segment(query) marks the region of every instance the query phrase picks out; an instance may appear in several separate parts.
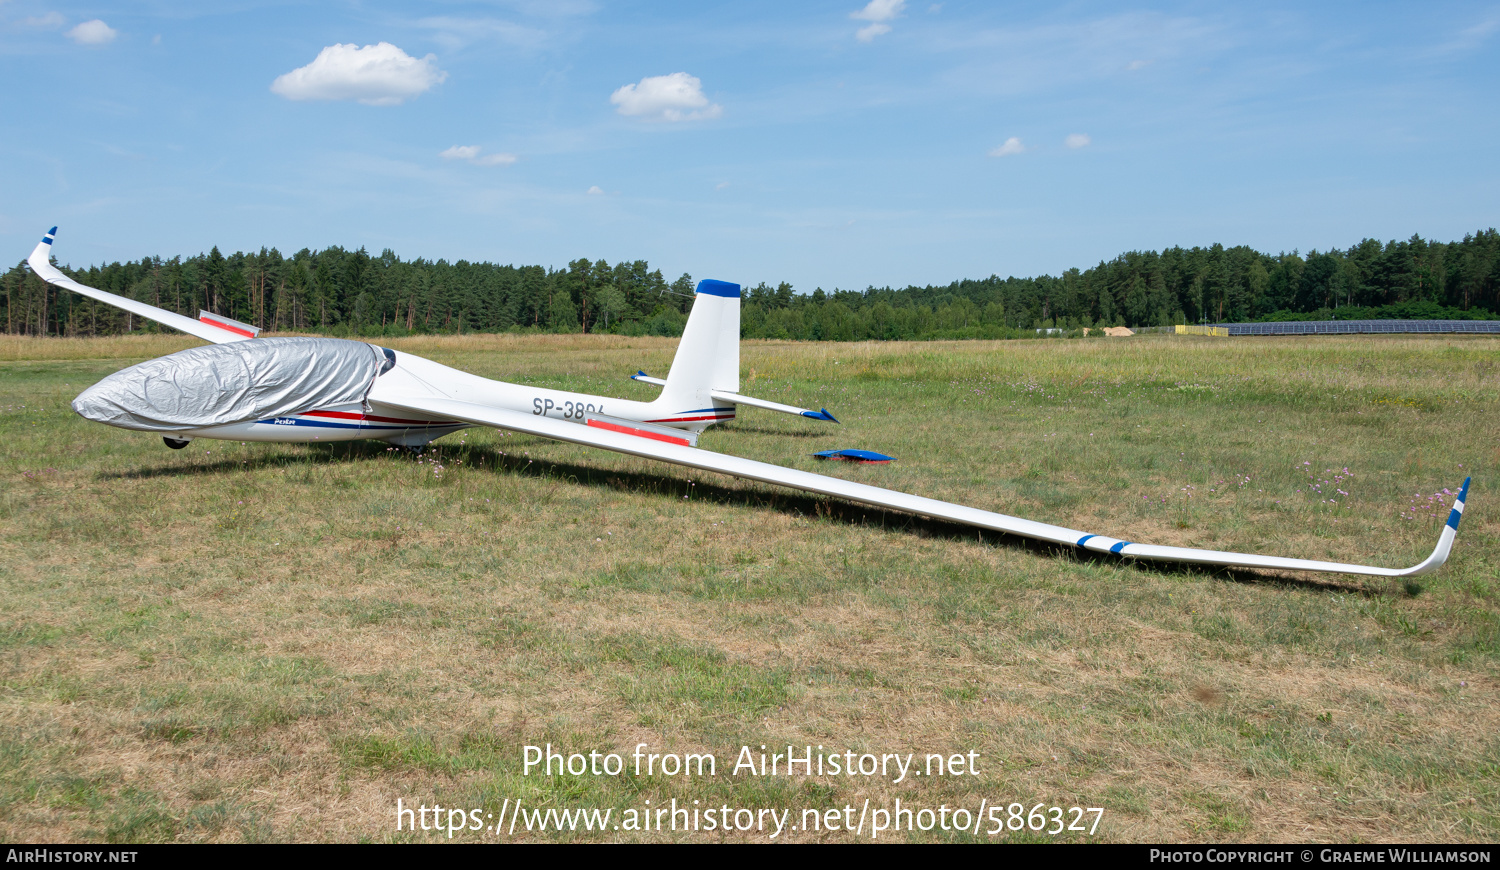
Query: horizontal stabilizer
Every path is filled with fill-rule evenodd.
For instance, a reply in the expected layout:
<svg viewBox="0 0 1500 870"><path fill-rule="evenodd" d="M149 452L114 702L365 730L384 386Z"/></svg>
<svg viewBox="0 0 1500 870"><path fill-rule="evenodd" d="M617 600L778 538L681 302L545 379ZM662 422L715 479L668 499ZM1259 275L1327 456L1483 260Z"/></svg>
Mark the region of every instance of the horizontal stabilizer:
<svg viewBox="0 0 1500 870"><path fill-rule="evenodd" d="M837 423L840 422L825 409L816 411L755 398L728 391L713 390L709 392L712 399L719 401L745 405L813 419ZM666 380L651 377L639 370L635 375L629 376L633 380L644 383L665 386Z"/></svg>
<svg viewBox="0 0 1500 870"><path fill-rule="evenodd" d="M807 409L764 400L725 391L714 390L709 393L714 400L755 407L808 418L833 422L839 422L825 410L813 411Z"/></svg>

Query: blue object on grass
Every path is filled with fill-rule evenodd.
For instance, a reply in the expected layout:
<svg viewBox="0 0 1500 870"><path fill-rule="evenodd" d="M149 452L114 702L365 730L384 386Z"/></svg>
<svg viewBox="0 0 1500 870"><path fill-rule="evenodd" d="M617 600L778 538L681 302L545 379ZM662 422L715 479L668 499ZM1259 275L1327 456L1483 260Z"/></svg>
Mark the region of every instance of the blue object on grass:
<svg viewBox="0 0 1500 870"><path fill-rule="evenodd" d="M812 454L816 458L827 460L840 460L870 463L884 463L894 461L894 457L888 456L871 451L855 449L846 449L842 450L831 450L823 451Z"/></svg>

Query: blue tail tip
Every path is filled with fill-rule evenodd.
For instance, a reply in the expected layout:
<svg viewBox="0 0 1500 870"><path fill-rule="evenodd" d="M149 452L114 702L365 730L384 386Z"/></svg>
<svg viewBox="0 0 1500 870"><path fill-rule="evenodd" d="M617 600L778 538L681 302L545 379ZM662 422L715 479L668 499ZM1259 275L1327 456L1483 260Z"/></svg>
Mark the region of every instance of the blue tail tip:
<svg viewBox="0 0 1500 870"><path fill-rule="evenodd" d="M1471 477L1466 477L1457 500L1465 502L1471 479Z"/></svg>
<svg viewBox="0 0 1500 870"><path fill-rule="evenodd" d="M697 286L696 293L701 294L737 299L741 297L741 285L710 279L703 279Z"/></svg>
<svg viewBox="0 0 1500 870"><path fill-rule="evenodd" d="M58 227L54 226L48 231L47 235L55 236L58 231Z"/></svg>

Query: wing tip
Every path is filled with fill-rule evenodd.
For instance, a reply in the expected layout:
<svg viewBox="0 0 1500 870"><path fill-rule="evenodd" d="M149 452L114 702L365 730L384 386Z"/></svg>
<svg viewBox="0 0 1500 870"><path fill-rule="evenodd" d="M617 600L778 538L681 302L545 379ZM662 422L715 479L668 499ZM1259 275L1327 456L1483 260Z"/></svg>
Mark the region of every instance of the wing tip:
<svg viewBox="0 0 1500 870"><path fill-rule="evenodd" d="M42 240L42 243L49 245L53 243L58 231L58 227L55 226L47 231Z"/></svg>
<svg viewBox="0 0 1500 870"><path fill-rule="evenodd" d="M1446 524L1450 528L1457 531L1465 506L1469 486L1472 478L1467 476L1459 493L1455 499Z"/></svg>
<svg viewBox="0 0 1500 870"><path fill-rule="evenodd" d="M839 421L830 414L825 408L818 412L808 411L803 411L801 415L808 418L839 423Z"/></svg>

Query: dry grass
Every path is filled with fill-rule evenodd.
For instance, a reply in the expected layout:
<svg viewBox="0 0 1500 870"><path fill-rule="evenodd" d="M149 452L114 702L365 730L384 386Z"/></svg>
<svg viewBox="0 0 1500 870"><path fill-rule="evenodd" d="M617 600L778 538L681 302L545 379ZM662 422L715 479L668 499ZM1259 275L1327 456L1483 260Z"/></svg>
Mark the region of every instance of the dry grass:
<svg viewBox="0 0 1500 870"><path fill-rule="evenodd" d="M325 840L435 838L394 832L394 801L492 809L517 796L530 805L632 807L672 800L803 809L887 802L976 807L980 802L1104 806L1103 840L1492 840L1498 835L1500 619L1494 566L1500 562L1490 484L1500 470L1495 340L1479 338L1136 339L850 345L745 343L744 392L832 409L842 428L755 412L706 436L702 446L1137 539L1393 564L1415 563L1433 543L1442 519L1409 507L1472 473L1476 484L1452 561L1420 586L1153 566L1099 559L536 439L471 430L420 460L372 444L340 448L198 442L178 454L150 437L86 424L66 404L84 386L128 363L193 343L168 337L0 344L0 424L6 472L0 495L0 835L11 840ZM489 376L643 398L654 390L623 379L637 368L664 374L676 343L659 339L484 336L396 341L395 346ZM959 779L728 777L738 747L789 744L878 752L977 752L983 776ZM521 776L521 745L550 742L573 751L715 751L723 768L716 778ZM900 457L887 467L819 466L806 455L828 447L868 447ZM1349 467L1345 499L1308 497L1308 472ZM630 839L718 839L721 835L648 833Z"/></svg>

